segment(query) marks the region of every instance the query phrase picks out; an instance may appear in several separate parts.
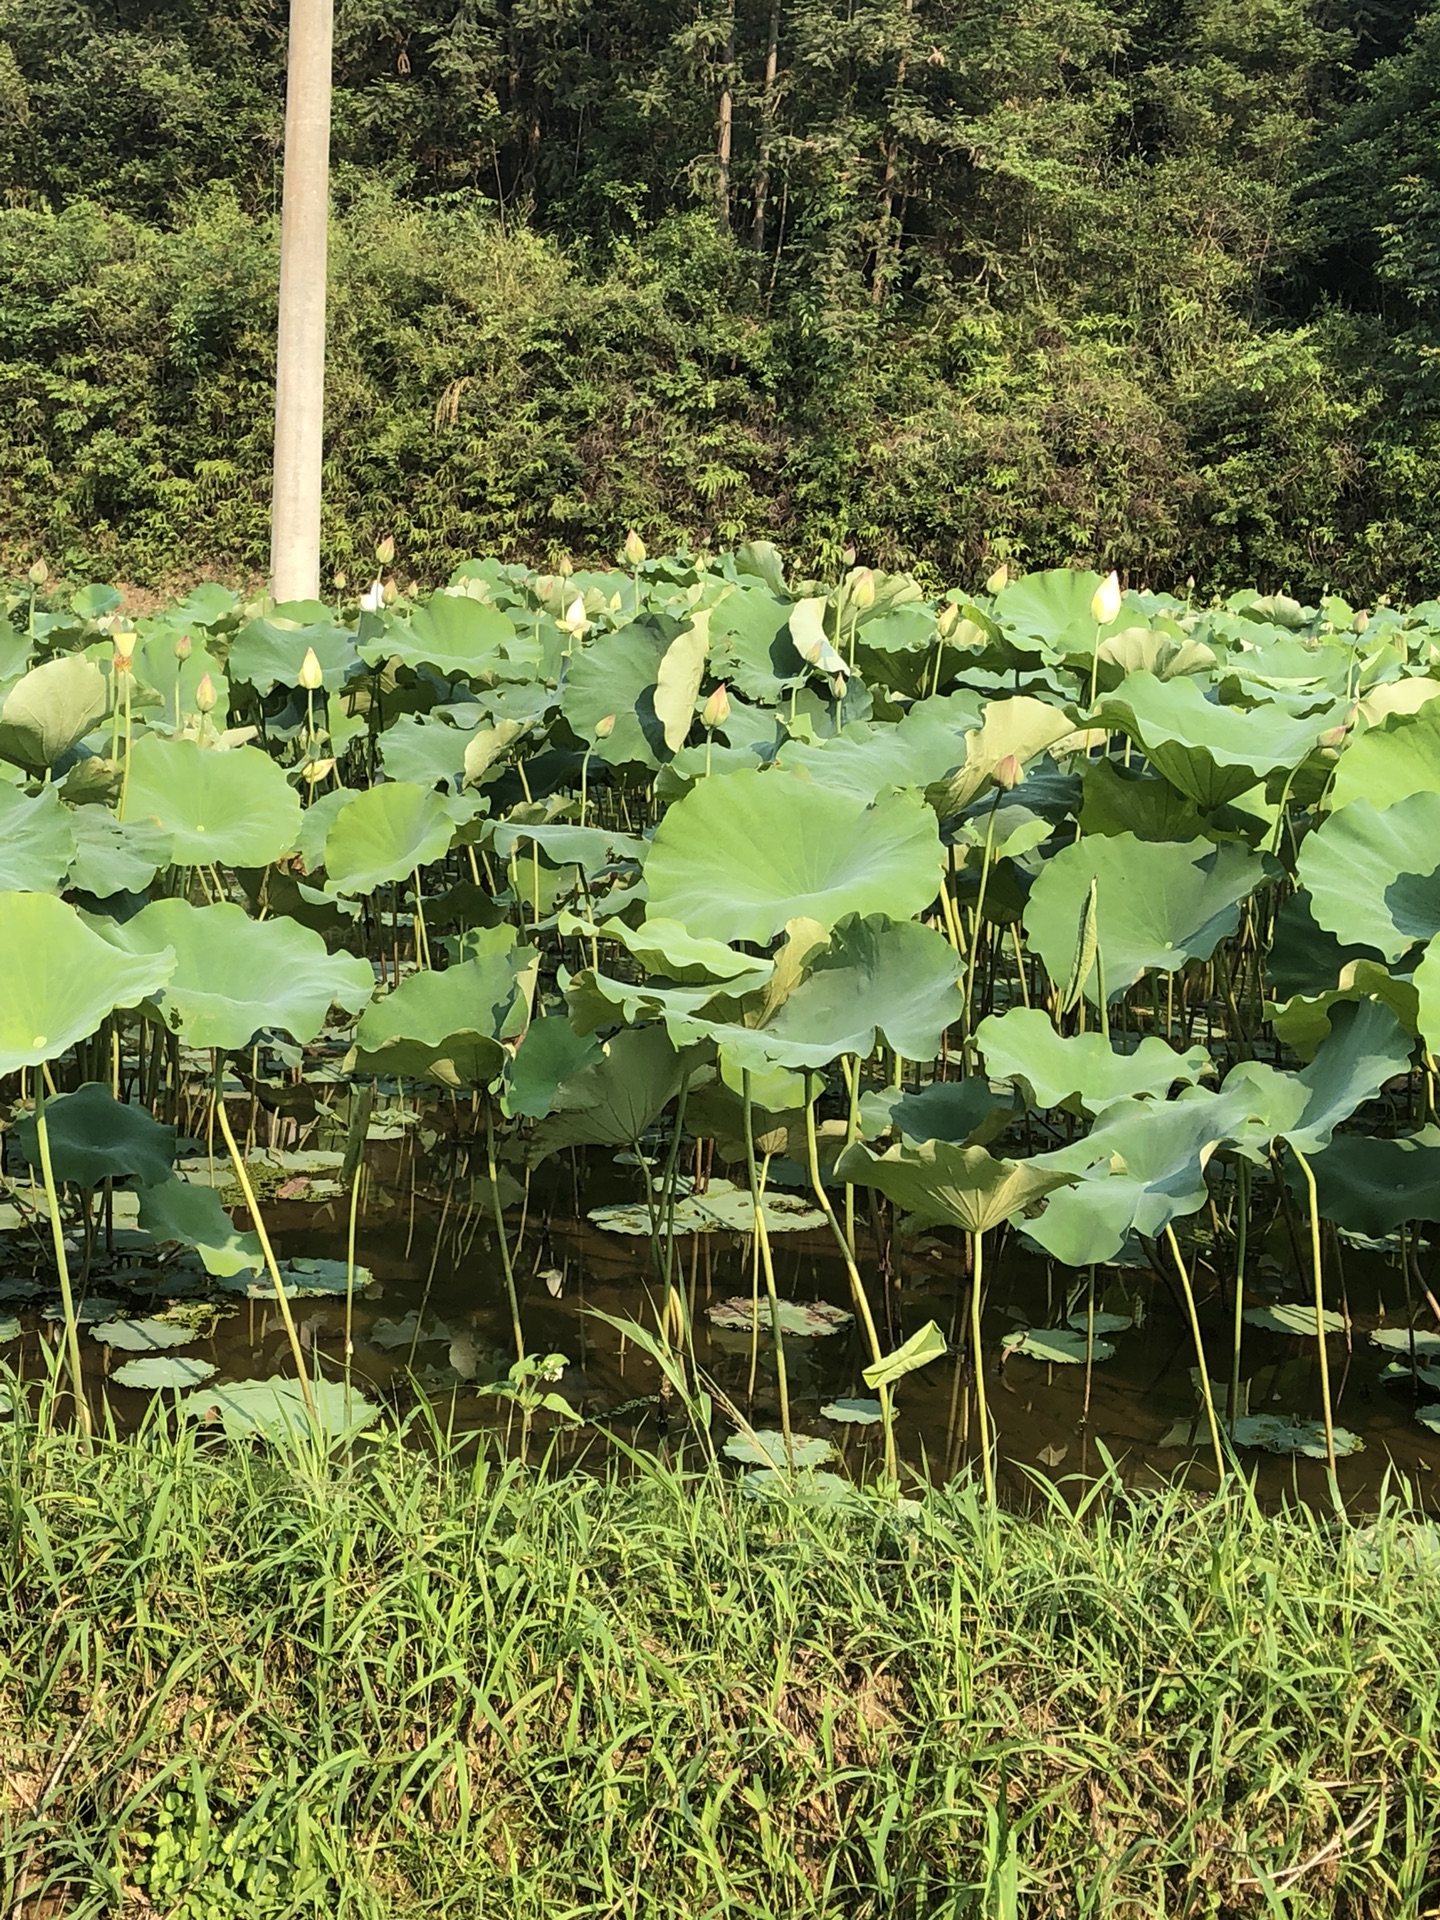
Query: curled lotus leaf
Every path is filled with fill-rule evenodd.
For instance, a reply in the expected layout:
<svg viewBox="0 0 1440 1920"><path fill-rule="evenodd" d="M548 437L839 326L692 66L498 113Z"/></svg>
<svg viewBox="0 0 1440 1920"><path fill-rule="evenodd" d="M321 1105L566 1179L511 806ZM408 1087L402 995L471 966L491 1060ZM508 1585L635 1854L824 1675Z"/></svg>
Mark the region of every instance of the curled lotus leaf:
<svg viewBox="0 0 1440 1920"><path fill-rule="evenodd" d="M66 655L30 669L11 687L0 706L0 758L38 774L50 770L83 739L107 709L107 680L95 663L84 656Z"/></svg>
<svg viewBox="0 0 1440 1920"><path fill-rule="evenodd" d="M789 775L744 770L700 782L666 814L656 831L644 869L651 913L679 921L695 936L765 944L792 919L809 918L831 928L848 914L885 913L902 920L922 911L938 892L942 854L936 818L914 795L886 794L868 807L861 796L816 787Z"/></svg>
<svg viewBox="0 0 1440 1920"><path fill-rule="evenodd" d="M89 1037L115 1008L132 1006L163 989L174 969L176 956L171 948L135 955L121 954L84 923L77 911L48 893L0 893L0 974L5 986L0 999L0 1076L56 1058L76 1042Z"/></svg>
<svg viewBox="0 0 1440 1920"><path fill-rule="evenodd" d="M190 1183L174 1174L167 1180L139 1190L138 1227L157 1241L181 1244L195 1250L208 1273L222 1279L243 1271L256 1272L265 1262L257 1235L237 1230L212 1186Z"/></svg>
<svg viewBox="0 0 1440 1920"><path fill-rule="evenodd" d="M196 741L145 734L132 744L124 821L147 824L169 835L176 864L206 866L221 862L237 867L263 867L285 855L295 846L301 826L301 803L278 765L260 748L244 745L228 750L200 746Z"/></svg>
<svg viewBox="0 0 1440 1920"><path fill-rule="evenodd" d="M964 763L945 780L928 787L927 799L942 819L961 812L989 787L1000 764L1012 759L1022 767L1073 732L1073 724L1062 709L1027 695L989 701L980 728L966 734Z"/></svg>
<svg viewBox="0 0 1440 1920"><path fill-rule="evenodd" d="M226 901L198 907L176 898L155 901L125 923L105 922L106 937L116 946L138 956L172 950L176 962L158 1003L163 1020L192 1046L233 1050L248 1046L258 1031L277 1028L303 1044L316 1038L334 1004L354 1014L367 1004L375 988L370 962L348 954L330 954L321 936L289 919L252 920L240 906Z"/></svg>
<svg viewBox="0 0 1440 1920"><path fill-rule="evenodd" d="M1308 1065L1293 1074L1258 1061L1241 1061L1226 1077L1221 1093L1250 1103L1251 1119L1234 1137L1253 1157L1263 1157L1272 1139L1284 1139L1308 1156L1328 1145L1336 1128L1396 1076L1408 1073L1413 1043L1397 1016L1380 1001L1367 999L1354 1003L1341 1003L1332 1008L1330 1032Z"/></svg>
<svg viewBox="0 0 1440 1920"><path fill-rule="evenodd" d="M489 1085L505 1066L508 1045L519 1041L528 1023L537 956L534 949L516 943L513 926L488 929L486 945L468 959L441 972L427 970L407 976L390 994L371 1003L356 1032L357 1072L433 1079L452 1088Z"/></svg>
<svg viewBox="0 0 1440 1920"><path fill-rule="evenodd" d="M928 1222L950 1224L972 1234L986 1233L1058 1188L1072 1184L1077 1176L1067 1169L1035 1161L1017 1162L993 1156L983 1147L952 1146L939 1140L914 1143L904 1140L878 1157L858 1142L844 1151L835 1164L838 1179L877 1188L898 1204Z"/></svg>
<svg viewBox="0 0 1440 1920"><path fill-rule="evenodd" d="M46 1118L53 1172L58 1180L92 1190L108 1178L138 1177L144 1184L155 1185L169 1178L175 1151L176 1129L159 1123L141 1106L117 1102L106 1083L88 1082L47 1102ZM15 1123L14 1136L26 1163L38 1168L40 1161L35 1117L27 1114Z"/></svg>
<svg viewBox="0 0 1440 1920"><path fill-rule="evenodd" d="M124 892L139 893L148 888L158 871L171 862L173 849L169 836L160 829L139 821L121 822L104 806L85 803L69 809L68 824L75 847L65 884L100 899Z"/></svg>
<svg viewBox="0 0 1440 1920"><path fill-rule="evenodd" d="M1387 962L1396 961L1418 942L1431 940L1440 930L1440 792L1417 793L1380 811L1362 798L1329 815L1305 840L1298 859L1298 879L1308 891L1311 915L1322 929L1373 949Z"/></svg>
<svg viewBox="0 0 1440 1920"><path fill-rule="evenodd" d="M1332 810L1341 810L1362 799L1381 812L1416 794L1440 792L1440 706L1430 701L1412 713L1393 713L1379 724L1351 737L1340 754L1328 796Z"/></svg>
<svg viewBox="0 0 1440 1920"><path fill-rule="evenodd" d="M614 767L634 763L655 769L671 757L662 723L654 708L654 692L666 642L647 624L636 622L614 633L603 634L572 659L561 690L561 711L576 735L592 747L598 759ZM597 732L607 720L614 723L602 739Z"/></svg>
<svg viewBox="0 0 1440 1920"><path fill-rule="evenodd" d="M561 1083L556 1090L553 1113L537 1127L531 1143L532 1155L538 1159L562 1146L576 1144L631 1146L637 1142L678 1091L688 1063L660 1026L621 1031L605 1044L602 1057Z"/></svg>
<svg viewBox="0 0 1440 1920"><path fill-rule="evenodd" d="M776 969L772 960L742 953L721 939L695 937L680 921L650 916L635 929L616 919L606 922L601 930L604 938L615 940L648 970L678 984L696 986L709 982L725 983L733 991L744 991L769 979ZM562 932L587 934L591 926L574 916L564 916L561 925Z"/></svg>
<svg viewBox="0 0 1440 1920"><path fill-rule="evenodd" d="M1335 717L1331 708L1297 719L1275 704L1248 708L1223 706L1207 696L1195 680L1183 676L1163 681L1150 672L1131 673L1101 704L1100 715L1104 726L1124 731L1143 748L1154 769L1203 810L1220 808L1275 771L1292 770L1304 761Z"/></svg>
<svg viewBox="0 0 1440 1920"><path fill-rule="evenodd" d="M1193 1085L1213 1069L1207 1050L1198 1044L1180 1053L1156 1035L1147 1036L1131 1051L1121 1052L1102 1034L1088 1033L1062 1037L1046 1014L1037 1009L1019 1008L985 1018L975 1036L991 1076L1024 1084L1031 1104L1045 1109L1070 1104L1093 1114L1117 1101L1145 1097L1164 1100L1176 1084Z"/></svg>
<svg viewBox="0 0 1440 1920"><path fill-rule="evenodd" d="M335 814L325 838L323 860L331 890L346 895L369 895L382 885L407 879L419 868L443 858L450 848L456 825L438 794L405 781L391 780L358 793Z"/></svg>

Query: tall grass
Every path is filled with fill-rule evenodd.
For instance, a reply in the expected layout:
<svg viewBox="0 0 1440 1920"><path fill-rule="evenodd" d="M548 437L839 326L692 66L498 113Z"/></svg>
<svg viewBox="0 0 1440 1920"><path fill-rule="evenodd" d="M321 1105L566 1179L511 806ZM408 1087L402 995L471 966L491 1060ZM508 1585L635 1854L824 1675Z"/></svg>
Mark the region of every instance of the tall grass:
<svg viewBox="0 0 1440 1920"><path fill-rule="evenodd" d="M344 1456L238 1448L157 1419L131 1439L38 1431L22 1413L5 1428L0 1600L0 1910L37 1915L284 1916L759 1917L944 1917L1421 1916L1440 1893L1436 1669L1440 1600L1432 1533L1395 1504L1360 1532L1299 1511L1264 1515L1241 1487L1210 1503L1098 1483L1075 1514L1046 1494L1030 1514L992 1513L966 1481L898 1509L863 1494L842 1512L744 1499L733 1481L652 1464L553 1478L431 1431L385 1432Z"/></svg>

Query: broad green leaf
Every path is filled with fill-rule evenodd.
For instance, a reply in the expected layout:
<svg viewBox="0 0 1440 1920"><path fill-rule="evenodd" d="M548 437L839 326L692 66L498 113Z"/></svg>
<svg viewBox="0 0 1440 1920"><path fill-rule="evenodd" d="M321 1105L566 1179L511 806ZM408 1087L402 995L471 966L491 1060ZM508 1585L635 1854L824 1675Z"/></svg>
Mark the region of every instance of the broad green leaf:
<svg viewBox="0 0 1440 1920"><path fill-rule="evenodd" d="M1396 1139L1338 1133L1312 1160L1321 1214L1348 1232L1381 1239L1406 1222L1440 1220L1440 1129L1430 1125L1414 1135ZM1286 1175L1293 1192L1305 1196L1305 1186L1299 1168L1289 1168Z"/></svg>
<svg viewBox="0 0 1440 1920"><path fill-rule="evenodd" d="M983 1020L975 1037L992 1078L1020 1081L1027 1091L1027 1104L1047 1108L1071 1103L1093 1114L1119 1100L1141 1097L1164 1099L1177 1083L1194 1084L1213 1069L1206 1048L1196 1045L1181 1054L1155 1035L1145 1037L1133 1051L1120 1052L1102 1035L1091 1032L1062 1038L1046 1014L1037 1009L1018 1008Z"/></svg>
<svg viewBox="0 0 1440 1920"><path fill-rule="evenodd" d="M511 719L502 719L493 726L479 728L465 743L463 763L464 783L472 788L480 786L486 773L503 758L508 749L525 731L524 723Z"/></svg>
<svg viewBox="0 0 1440 1920"><path fill-rule="evenodd" d="M1195 841L1203 836L1203 821L1193 802L1158 774L1128 771L1111 759L1099 759L1088 763L1083 776L1084 799L1078 822L1085 835L1111 835L1127 833L1146 841Z"/></svg>
<svg viewBox="0 0 1440 1920"><path fill-rule="evenodd" d="M473 736L441 720L404 714L380 736L380 758L388 781L428 790L444 782L452 792L458 792L465 781L468 750Z"/></svg>
<svg viewBox="0 0 1440 1920"><path fill-rule="evenodd" d="M513 926L488 930L490 936L475 956L438 973L427 970L407 976L394 991L372 1003L356 1029L356 1072L432 1079L452 1088L487 1086L504 1068L509 1044L519 1040L528 1024L536 955L531 947L516 944Z"/></svg>
<svg viewBox="0 0 1440 1920"><path fill-rule="evenodd" d="M163 1354L156 1356L132 1360L116 1368L110 1377L112 1383L134 1390L154 1390L192 1388L197 1387L213 1377L218 1370L213 1363L197 1357Z"/></svg>
<svg viewBox="0 0 1440 1920"><path fill-rule="evenodd" d="M97 1188L106 1178L136 1177L151 1186L168 1179L175 1154L176 1129L156 1122L143 1107L117 1102L107 1084L90 1081L47 1102L46 1119L53 1170L58 1180L85 1188ZM23 1157L32 1168L40 1165L35 1116L24 1115L14 1124L14 1137Z"/></svg>
<svg viewBox="0 0 1440 1920"><path fill-rule="evenodd" d="M823 1405L820 1410L821 1417L839 1424L866 1426L880 1424L882 1417L881 1402L866 1398L841 1398Z"/></svg>
<svg viewBox="0 0 1440 1920"><path fill-rule="evenodd" d="M51 892L58 888L75 855L75 843L70 828L70 810L62 803L57 787L49 787L30 799L10 785L0 781L0 890Z"/></svg>
<svg viewBox="0 0 1440 1920"><path fill-rule="evenodd" d="M729 991L744 992L767 981L775 971L773 961L739 952L721 939L694 937L679 921L649 917L635 930L614 918L598 929L603 939L616 941L651 973L678 984L697 986L711 982L724 984ZM574 916L562 916L561 932L588 935L590 925Z"/></svg>
<svg viewBox="0 0 1440 1920"><path fill-rule="evenodd" d="M1025 695L993 700L986 706L982 727L965 735L965 759L956 772L927 790L927 799L942 819L963 811L991 782L1000 763L1013 757L1022 767L1074 731L1073 723L1061 709L1043 701Z"/></svg>
<svg viewBox="0 0 1440 1920"><path fill-rule="evenodd" d="M192 1343L198 1337L192 1327L153 1317L133 1320L109 1320L89 1327L89 1334L99 1343L122 1351L149 1354Z"/></svg>
<svg viewBox="0 0 1440 1920"><path fill-rule="evenodd" d="M86 804L70 808L66 817L75 848L67 878L67 886L103 899L121 892L139 893L149 887L157 872L172 860L171 838L159 829L139 822L121 823L104 805Z"/></svg>
<svg viewBox="0 0 1440 1920"><path fill-rule="evenodd" d="M726 1457L745 1465L757 1465L772 1469L783 1469L792 1464L797 1468L808 1468L822 1465L834 1456L835 1448L830 1442L821 1438L799 1435L791 1435L788 1457L785 1436L776 1431L756 1431L752 1433L732 1435L722 1448Z"/></svg>
<svg viewBox="0 0 1440 1920"><path fill-rule="evenodd" d="M508 1115L541 1118L550 1112L558 1086L602 1058L602 1047L592 1035L581 1035L564 1015L551 1015L533 1021L508 1063L504 1103Z"/></svg>
<svg viewBox="0 0 1440 1920"><path fill-rule="evenodd" d="M174 1174L167 1181L140 1189L138 1228L160 1242L176 1242L197 1251L207 1272L216 1277L226 1277L242 1271L257 1271L265 1264L257 1235L237 1230L212 1186L190 1184Z"/></svg>
<svg viewBox="0 0 1440 1920"><path fill-rule="evenodd" d="M903 1140L879 1157L858 1143L845 1150L836 1162L836 1178L877 1188L898 1204L930 1222L951 1224L973 1234L986 1233L1060 1186L1071 1184L1077 1176L1059 1168L995 1158L982 1147L959 1147L936 1141L914 1144Z"/></svg>
<svg viewBox="0 0 1440 1920"><path fill-rule="evenodd" d="M319 1429L325 1436L338 1437L373 1423L380 1410L357 1389L314 1373L309 1383L316 1413L311 1416L298 1381L283 1378L208 1384L188 1395L183 1403L186 1412L206 1423L217 1422L228 1438L276 1441L303 1437Z"/></svg>
<svg viewBox="0 0 1440 1920"><path fill-rule="evenodd" d="M1295 1302L1278 1302L1269 1305L1244 1309L1242 1316L1245 1323L1267 1331L1296 1336L1314 1338L1317 1330L1314 1306ZM1326 1332L1344 1331L1345 1321L1341 1314L1327 1310L1321 1315Z"/></svg>
<svg viewBox="0 0 1440 1920"><path fill-rule="evenodd" d="M892 1128L912 1141L939 1140L956 1146L986 1145L1003 1131L1015 1113L1014 1099L992 1092L988 1078L974 1075L955 1081L936 1081L917 1092L894 1088L866 1093L858 1106L861 1136L870 1139Z"/></svg>
<svg viewBox="0 0 1440 1920"><path fill-rule="evenodd" d="M259 694L268 694L277 686L299 689L301 669L308 651L313 651L321 668L325 691L338 689L360 665L355 634L328 621L307 623L283 617L278 609L268 618L258 618L246 624L233 641L226 665L230 679L247 683ZM317 709L323 718L323 702L317 693Z"/></svg>
<svg viewBox="0 0 1440 1920"><path fill-rule="evenodd" d="M1386 961L1396 961L1418 942L1431 940L1440 930L1440 791L1415 794L1379 812L1363 798L1331 813L1304 841L1297 864L1298 879L1308 891L1311 915L1322 929L1374 950Z"/></svg>
<svg viewBox="0 0 1440 1920"><path fill-rule="evenodd" d="M0 893L0 1032L0 1076L57 1058L76 1042L90 1036L114 1008L132 1006L163 989L176 964L172 949L133 957L118 952L84 923L75 910L49 894Z"/></svg>
<svg viewBox="0 0 1440 1920"><path fill-rule="evenodd" d="M947 1350L945 1339L937 1323L931 1320L903 1343L900 1347L863 1369L862 1377L866 1385L874 1389L892 1385L899 1379L943 1357Z"/></svg>
<svg viewBox="0 0 1440 1920"><path fill-rule="evenodd" d="M522 632L495 606L466 594L440 590L406 620L388 614L381 633L373 638L361 637L359 655L373 664L392 656L410 668L432 667L448 679L468 678L482 685L501 680L525 679L540 662L540 649L531 631Z"/></svg>
<svg viewBox="0 0 1440 1920"><path fill-rule="evenodd" d="M869 807L857 796L817 788L786 774L742 771L700 782L660 821L645 866L650 910L656 917L679 920L693 936L765 944L793 918L811 918L830 928L848 914L886 913L900 920L922 911L937 894L942 850L934 815L912 795L884 795Z"/></svg>
<svg viewBox="0 0 1440 1920"><path fill-rule="evenodd" d="M1297 719L1273 704L1248 709L1222 706L1207 696L1193 679L1177 678L1162 682L1149 672L1133 673L1100 704L1100 721L1108 728L1122 730L1142 746L1153 767L1200 808L1211 811L1233 800L1271 772L1297 768L1335 718L1331 709Z"/></svg>
<svg viewBox="0 0 1440 1920"><path fill-rule="evenodd" d="M1339 756L1329 795L1330 808L1338 811L1362 799L1381 812L1416 794L1440 792L1440 707L1431 701L1414 713L1389 715L1381 724L1351 737Z"/></svg>
<svg viewBox="0 0 1440 1920"><path fill-rule="evenodd" d="M1106 996L1113 1000L1149 969L1174 972L1191 959L1208 959L1219 943L1237 931L1240 904L1268 875L1265 859L1235 845L1213 846L1208 842L1154 843L1121 834L1083 838L1062 849L1046 862L1031 891L1023 918L1031 941L1054 981L1065 982L1073 962L1077 927L1093 880L1097 880L1097 927ZM1099 1002L1098 970L1092 968L1084 989L1089 999Z"/></svg>
<svg viewBox="0 0 1440 1920"><path fill-rule="evenodd" d="M1002 1344L1006 1356L1017 1353L1046 1364L1084 1365L1088 1359L1098 1363L1112 1359L1115 1350L1113 1344L1100 1338L1088 1339L1087 1333L1070 1328L1032 1327L1006 1336Z"/></svg>
<svg viewBox="0 0 1440 1920"><path fill-rule="evenodd" d="M750 700L772 705L806 679L806 667L796 648L788 625L793 603L780 599L763 586L740 584L713 609L709 626L714 672Z"/></svg>
<svg viewBox="0 0 1440 1920"><path fill-rule="evenodd" d="M439 796L405 781L389 781L361 792L336 813L325 838L323 859L330 889L345 895L369 895L382 885L408 879L417 869L439 860L448 852L454 833L454 823Z"/></svg>
<svg viewBox="0 0 1440 1920"><path fill-rule="evenodd" d="M539 1159L562 1146L574 1144L633 1145L649 1127L679 1089L686 1065L662 1027L648 1027L619 1033L605 1045L603 1058L567 1079L556 1090L553 1114L537 1127L531 1143L532 1157Z"/></svg>
<svg viewBox="0 0 1440 1920"><path fill-rule="evenodd" d="M72 655L54 659L30 670L11 688L0 707L0 757L37 774L49 770L77 745L107 710L107 683L100 669L88 658Z"/></svg>
<svg viewBox="0 0 1440 1920"><path fill-rule="evenodd" d="M649 626L636 622L614 633L602 635L571 660L561 691L561 711L575 733L593 748L598 759L614 767L635 762L655 770L670 754L653 700L664 644ZM614 725L606 738L597 739L597 730L603 721L613 719Z"/></svg>
<svg viewBox="0 0 1440 1920"><path fill-rule="evenodd" d="M117 947L138 956L173 951L176 963L159 1000L161 1018L192 1047L232 1050L249 1046L258 1031L277 1028L303 1044L319 1034L333 1004L355 1014L368 1004L375 988L371 963L349 954L330 954L321 936L289 919L252 920L238 904L222 902L196 907L179 898L156 901L124 923L104 922L106 937Z"/></svg>
<svg viewBox="0 0 1440 1920"><path fill-rule="evenodd" d="M1253 1157L1265 1157L1271 1139L1284 1138L1308 1156L1328 1145L1335 1129L1396 1076L1408 1073L1414 1043L1390 1008L1373 999L1333 1007L1330 1033L1311 1062L1297 1073L1283 1072L1259 1061L1242 1061L1228 1073L1221 1092L1227 1097L1250 1101L1253 1119L1236 1137Z"/></svg>
<svg viewBox="0 0 1440 1920"><path fill-rule="evenodd" d="M124 821L154 826L171 837L173 859L179 865L262 867L288 853L296 844L301 822L300 801L277 764L260 748L243 746L228 751L198 746L197 742L145 734L132 744Z"/></svg>

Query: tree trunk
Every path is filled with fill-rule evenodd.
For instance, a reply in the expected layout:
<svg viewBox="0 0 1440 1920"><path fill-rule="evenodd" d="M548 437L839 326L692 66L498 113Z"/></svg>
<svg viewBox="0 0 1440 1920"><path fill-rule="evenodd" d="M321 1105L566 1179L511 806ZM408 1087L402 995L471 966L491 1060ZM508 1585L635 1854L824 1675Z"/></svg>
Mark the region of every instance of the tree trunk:
<svg viewBox="0 0 1440 1920"><path fill-rule="evenodd" d="M733 131L733 77L736 31L735 0L729 0L727 37L724 50L724 64L719 105L717 152L717 224L723 235L731 232L731 162Z"/></svg>
<svg viewBox="0 0 1440 1920"><path fill-rule="evenodd" d="M319 597L324 410L330 103L332 70L333 0L291 0L288 64L277 356L271 551L271 592L276 602Z"/></svg>
<svg viewBox="0 0 1440 1920"><path fill-rule="evenodd" d="M759 154L754 186L754 208L750 242L757 252L763 251L770 184L770 157L776 110L775 90L778 67L778 39L780 20L780 0L772 0L769 21L761 112L762 118Z"/></svg>

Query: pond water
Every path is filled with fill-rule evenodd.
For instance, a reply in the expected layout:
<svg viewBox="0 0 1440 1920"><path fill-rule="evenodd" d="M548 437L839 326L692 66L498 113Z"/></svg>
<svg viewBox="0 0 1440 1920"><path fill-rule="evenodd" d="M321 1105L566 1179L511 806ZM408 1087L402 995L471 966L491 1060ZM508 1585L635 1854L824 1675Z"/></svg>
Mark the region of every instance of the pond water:
<svg viewBox="0 0 1440 1920"><path fill-rule="evenodd" d="M1087 1278L1036 1258L1014 1235L988 1248L983 1341L989 1409L999 1435L999 1487L1013 1501L1033 1493L1034 1476L1090 1475L1112 1455L1133 1482L1185 1472L1198 1491L1215 1483L1206 1425L1197 1403L1194 1343L1178 1288L1154 1267L1105 1268L1096 1275L1096 1310L1135 1321L1096 1340L1094 1363L1053 1364L1005 1347L1028 1328L1087 1327ZM353 1305L353 1387L403 1412L423 1395L457 1428L517 1428L511 1406L479 1389L504 1378L513 1356L507 1300L483 1171L439 1182L422 1149L373 1148L356 1252L374 1283ZM629 1156L595 1150L550 1164L521 1208L507 1214L528 1351L566 1357L556 1389L586 1422L575 1427L540 1414L532 1450L554 1437L562 1459L603 1451L609 1431L653 1446L663 1433L654 1364L600 1315L655 1325L649 1239L596 1225L591 1212L637 1202L641 1176ZM1335 1421L1364 1444L1339 1464L1346 1501L1364 1506L1394 1470L1430 1505L1440 1476L1440 1436L1418 1423L1415 1410L1436 1400L1407 1377L1385 1378L1398 1356L1370 1343L1373 1327L1407 1325L1404 1279L1393 1253L1347 1247L1343 1271L1351 1324L1329 1342ZM965 1344L969 1279L955 1238L921 1233L901 1241L888 1284L862 1219L859 1250L887 1351L934 1319L951 1351L901 1383L896 1393L900 1455L915 1472L945 1479L975 1454L974 1386ZM757 1429L779 1426L776 1371L763 1295L759 1334L715 1325L709 1310L725 1301L750 1302L755 1279L748 1234L682 1233L676 1247L701 1370ZM853 1321L826 1335L785 1340L793 1428L830 1441L840 1471L867 1477L882 1459L881 1429L829 1418L821 1409L869 1393L860 1376L869 1354ZM1245 1326L1241 1411L1317 1421L1322 1403L1314 1338ZM272 1186L262 1208L279 1258L345 1260L348 1205L331 1180L298 1176ZM277 1303L223 1298L225 1317L181 1351L216 1367L219 1382L293 1372ZM847 1274L824 1228L773 1234L776 1291L786 1301L851 1307ZM1212 1376L1229 1375L1232 1293L1193 1243L1189 1249ZM334 1296L295 1302L301 1340L324 1377L343 1378L346 1301ZM151 1396L112 1377L129 1356L85 1337L82 1348L91 1395L125 1428L140 1419ZM1327 1500L1323 1459L1246 1451L1263 1497ZM34 1302L0 1306L21 1321L21 1336L0 1351L23 1370L34 1370L38 1342L60 1336ZM96 1273L90 1291L140 1313L149 1296L127 1289L125 1256L116 1270ZM1246 1304L1304 1298L1267 1255Z"/></svg>

